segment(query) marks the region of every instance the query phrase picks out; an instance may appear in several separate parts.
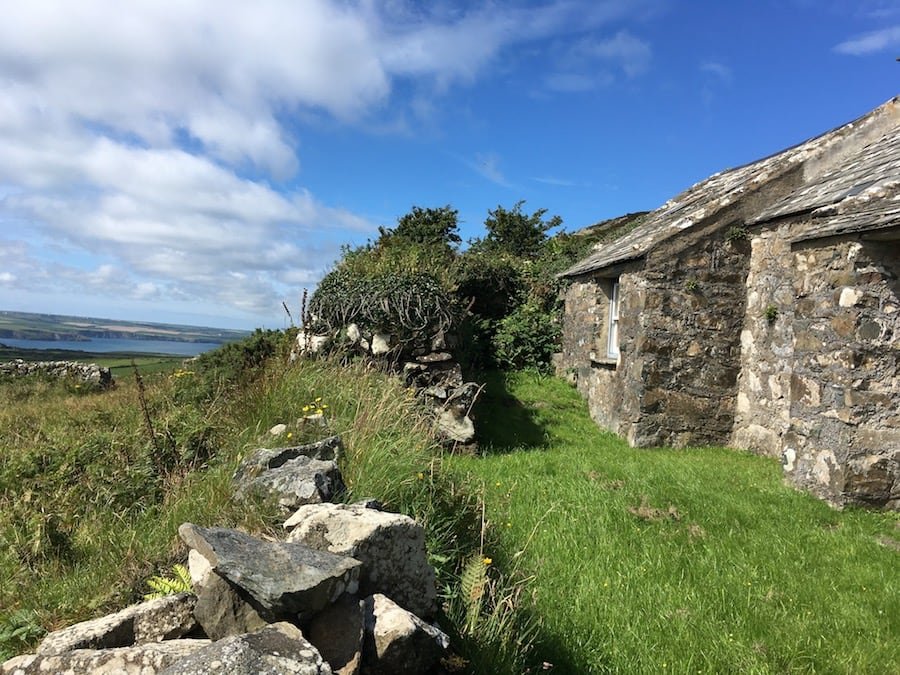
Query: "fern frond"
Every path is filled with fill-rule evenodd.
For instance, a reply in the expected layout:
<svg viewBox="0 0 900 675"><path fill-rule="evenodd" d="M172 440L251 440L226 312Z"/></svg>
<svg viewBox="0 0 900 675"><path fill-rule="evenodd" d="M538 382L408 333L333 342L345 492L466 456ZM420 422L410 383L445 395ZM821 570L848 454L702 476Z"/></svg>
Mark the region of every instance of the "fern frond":
<svg viewBox="0 0 900 675"><path fill-rule="evenodd" d="M487 567L481 555L477 554L469 558L462 570L460 577L460 593L466 612L466 628L469 633L473 633L480 619L487 578Z"/></svg>
<svg viewBox="0 0 900 675"><path fill-rule="evenodd" d="M147 580L147 586L153 591L144 595L144 600L150 600L159 598L174 594L186 592L190 593L193 592L193 588L189 572L182 564L177 564L172 567L173 577L154 576Z"/></svg>

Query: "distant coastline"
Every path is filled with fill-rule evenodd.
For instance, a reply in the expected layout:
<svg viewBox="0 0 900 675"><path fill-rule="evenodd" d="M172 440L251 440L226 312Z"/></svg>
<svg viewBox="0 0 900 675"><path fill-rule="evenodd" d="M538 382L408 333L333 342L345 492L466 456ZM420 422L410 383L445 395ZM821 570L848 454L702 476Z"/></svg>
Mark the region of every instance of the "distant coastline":
<svg viewBox="0 0 900 675"><path fill-rule="evenodd" d="M8 311L0 311L0 340L13 341L33 341L63 343L93 343L98 340L115 340L187 343L219 345L244 338L250 331L170 324L126 321L96 318ZM59 344L55 348L64 348ZM142 348L137 351L148 351Z"/></svg>
<svg viewBox="0 0 900 675"><path fill-rule="evenodd" d="M26 360L80 360L99 355L131 355L192 357L221 346L222 342L208 342L190 341L114 338L99 338L83 340L28 340L4 338L0 341L0 361L22 358Z"/></svg>

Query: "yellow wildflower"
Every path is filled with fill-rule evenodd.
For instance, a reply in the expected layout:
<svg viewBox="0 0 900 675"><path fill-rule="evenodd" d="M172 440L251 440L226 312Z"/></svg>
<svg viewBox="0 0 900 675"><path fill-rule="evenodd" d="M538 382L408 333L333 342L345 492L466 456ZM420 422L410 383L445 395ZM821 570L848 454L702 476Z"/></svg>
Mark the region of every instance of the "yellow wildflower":
<svg viewBox="0 0 900 675"><path fill-rule="evenodd" d="M493 563L492 558L488 557L484 557L483 560L483 564L485 565L489 565Z"/></svg>

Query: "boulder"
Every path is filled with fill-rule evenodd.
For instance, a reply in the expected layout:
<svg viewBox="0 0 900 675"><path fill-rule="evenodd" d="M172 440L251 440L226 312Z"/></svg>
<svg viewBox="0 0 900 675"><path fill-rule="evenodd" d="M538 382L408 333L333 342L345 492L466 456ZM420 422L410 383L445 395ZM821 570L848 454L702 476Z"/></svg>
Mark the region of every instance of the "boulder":
<svg viewBox="0 0 900 675"><path fill-rule="evenodd" d="M343 454L344 446L340 436L332 436L316 442L288 447L257 449L241 462L234 475L234 480L239 481L254 477L263 471L280 467L287 461L303 456L313 459L339 461Z"/></svg>
<svg viewBox="0 0 900 675"><path fill-rule="evenodd" d="M220 528L204 528L186 522L179 529L179 534L185 543L207 558L214 572L249 596L268 618L297 618L304 620L333 602L345 592L353 593L357 591L361 563L352 558L314 549L298 543L265 541L235 530Z"/></svg>
<svg viewBox="0 0 900 675"><path fill-rule="evenodd" d="M234 475L235 497L240 500L252 495L275 499L288 513L302 505L329 501L345 489L336 461L341 455L343 447L340 437L335 436L311 444L282 448L257 450L240 464Z"/></svg>
<svg viewBox="0 0 900 675"><path fill-rule="evenodd" d="M282 622L270 625L256 632L229 637L208 645L161 671L160 675L278 675L290 674L299 675L331 675L332 670L315 648L307 642L298 628L287 622Z"/></svg>
<svg viewBox="0 0 900 675"><path fill-rule="evenodd" d="M302 543L319 550L352 557L363 563L360 580L360 592L364 595L383 593L418 615L428 618L436 612L437 598L434 571L427 559L424 528L409 516L367 508L363 505L320 504L301 507L285 524L285 528L291 530L287 541Z"/></svg>
<svg viewBox="0 0 900 675"><path fill-rule="evenodd" d="M361 666L364 628L364 603L354 596L345 595L334 604L325 609L313 618L306 630L306 634L310 642L314 645L329 664L336 675L357 675Z"/></svg>
<svg viewBox="0 0 900 675"><path fill-rule="evenodd" d="M196 599L192 594L182 593L137 604L110 615L76 624L49 634L43 639L37 650L38 655L53 655L75 650L122 647L182 637L196 628L193 612Z"/></svg>
<svg viewBox="0 0 900 675"><path fill-rule="evenodd" d="M287 425L283 423L280 423L275 425L269 429L269 434L273 436L278 436L284 434L287 430Z"/></svg>
<svg viewBox="0 0 900 675"><path fill-rule="evenodd" d="M177 639L163 642L155 642L135 646L104 649L79 649L59 654L38 654L18 656L0 665L0 672L4 675L70 674L89 673L93 675L155 675L167 667L202 649L210 644L209 640Z"/></svg>
<svg viewBox="0 0 900 675"><path fill-rule="evenodd" d="M326 335L318 335L302 330L297 333L295 346L291 353L291 360L295 360L299 355L310 354L315 354L323 350L330 341L330 337Z"/></svg>
<svg viewBox="0 0 900 675"><path fill-rule="evenodd" d="M385 596L377 594L365 600L364 672L373 675L419 675L433 672L439 661L449 647L449 638L437 628L427 624L414 614L404 609Z"/></svg>
<svg viewBox="0 0 900 675"><path fill-rule="evenodd" d="M250 481L239 485L236 492L237 499L244 499L250 495L275 500L287 514L303 505L327 502L343 492L345 488L339 468L334 461L310 459L304 455L286 462L279 467L262 472Z"/></svg>
<svg viewBox="0 0 900 675"><path fill-rule="evenodd" d="M212 571L199 592L194 615L207 637L216 640L226 637L254 631L263 627L269 623L262 617L250 598L240 592L240 590Z"/></svg>

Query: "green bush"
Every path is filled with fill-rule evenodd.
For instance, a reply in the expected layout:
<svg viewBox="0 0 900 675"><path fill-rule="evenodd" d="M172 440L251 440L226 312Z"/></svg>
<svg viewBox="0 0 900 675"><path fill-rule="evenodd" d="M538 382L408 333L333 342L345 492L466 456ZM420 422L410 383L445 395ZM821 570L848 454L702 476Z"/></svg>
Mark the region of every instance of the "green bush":
<svg viewBox="0 0 900 675"><path fill-rule="evenodd" d="M559 321L553 313L546 311L534 302L527 302L499 322L492 343L495 358L499 366L509 369L534 368L545 371L549 366L552 354L556 351L561 332Z"/></svg>
<svg viewBox="0 0 900 675"><path fill-rule="evenodd" d="M310 301L309 311L314 318L312 329L318 332L334 332L355 322L363 330L389 332L397 339L403 342L425 340L442 330L446 331L456 327L458 320L453 298L434 275L427 272L403 272L364 274L350 266L341 266L323 279Z"/></svg>

